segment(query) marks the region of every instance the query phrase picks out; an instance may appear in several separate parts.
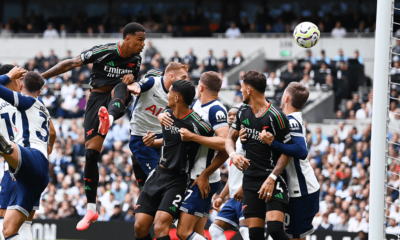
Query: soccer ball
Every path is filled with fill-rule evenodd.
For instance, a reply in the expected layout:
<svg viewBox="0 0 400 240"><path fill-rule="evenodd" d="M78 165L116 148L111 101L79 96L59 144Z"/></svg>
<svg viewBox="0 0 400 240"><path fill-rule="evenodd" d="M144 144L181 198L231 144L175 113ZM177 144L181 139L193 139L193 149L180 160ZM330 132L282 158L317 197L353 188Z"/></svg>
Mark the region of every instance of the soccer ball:
<svg viewBox="0 0 400 240"><path fill-rule="evenodd" d="M300 47L305 48L310 48L314 46L318 43L320 36L320 32L317 26L314 24L310 22L303 22L299 24L298 24L294 30L293 35L295 41Z"/></svg>

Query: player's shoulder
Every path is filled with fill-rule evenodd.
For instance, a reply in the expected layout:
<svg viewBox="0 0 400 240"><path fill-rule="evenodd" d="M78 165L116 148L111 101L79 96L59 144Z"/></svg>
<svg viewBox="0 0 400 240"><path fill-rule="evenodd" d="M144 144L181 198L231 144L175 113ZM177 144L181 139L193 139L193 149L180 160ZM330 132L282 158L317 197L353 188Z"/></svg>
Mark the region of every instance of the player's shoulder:
<svg viewBox="0 0 400 240"><path fill-rule="evenodd" d="M223 104L217 100L213 104L209 109L209 121L213 123L213 125L216 124L220 123L227 122L228 116L225 106L223 106Z"/></svg>
<svg viewBox="0 0 400 240"><path fill-rule="evenodd" d="M211 125L205 121L204 120L196 111L192 110L191 114L189 116L193 119L200 125L205 126L207 131L211 131L209 130L212 129Z"/></svg>
<svg viewBox="0 0 400 240"><path fill-rule="evenodd" d="M302 133L302 127L303 121L302 116L300 112L295 112L287 115L289 121L289 125L291 132L297 132Z"/></svg>

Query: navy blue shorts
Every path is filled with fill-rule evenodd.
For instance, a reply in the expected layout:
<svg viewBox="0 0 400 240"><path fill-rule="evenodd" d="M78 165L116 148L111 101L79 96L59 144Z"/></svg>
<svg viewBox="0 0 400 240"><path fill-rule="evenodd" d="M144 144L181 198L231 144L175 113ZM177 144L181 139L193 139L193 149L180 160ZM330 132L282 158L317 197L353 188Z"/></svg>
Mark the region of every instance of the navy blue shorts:
<svg viewBox="0 0 400 240"><path fill-rule="evenodd" d="M318 190L317 192L310 194L306 196L295 198L290 198L289 203L288 212L285 220L286 226L285 231L289 238L302 238L313 233L314 229L312 223L314 217L319 211L319 195L320 191Z"/></svg>
<svg viewBox="0 0 400 240"><path fill-rule="evenodd" d="M203 199L197 184L192 187L190 187L193 184L194 180L190 180L189 187L187 190L185 196L184 200L180 208L181 211L197 216L201 218L204 216L208 217L211 207L212 201L212 197L216 192L218 190L219 182L209 184L211 189L209 194L207 198Z"/></svg>
<svg viewBox="0 0 400 240"><path fill-rule="evenodd" d="M234 227L238 229L240 228L239 224L239 220L240 221L245 219L243 213L242 207L243 207L242 203L237 201L232 198L231 197L227 203L226 201L226 203L218 214L216 218L218 220L220 220L226 222L230 224Z"/></svg>
<svg viewBox="0 0 400 240"><path fill-rule="evenodd" d="M147 147L143 142L143 140L141 136L136 136L132 135L129 143L129 147L132 153L141 166L144 171L147 175L155 168L158 166L159 157L161 150L161 148L155 148ZM156 139L162 138L162 134L158 134Z"/></svg>
<svg viewBox="0 0 400 240"><path fill-rule="evenodd" d="M49 161L40 151L31 148L27 148L17 145L19 158L17 169L14 170L10 168L10 171L14 176L16 180L16 186L14 189L7 209L14 209L18 210L28 217L29 217L31 211L36 209L33 208L39 205L41 195L49 183Z"/></svg>
<svg viewBox="0 0 400 240"><path fill-rule="evenodd" d="M7 209L9 202L11 198L14 187L16 187L16 181L13 181L9 171L5 171L2 180L1 178L0 191L0 209Z"/></svg>

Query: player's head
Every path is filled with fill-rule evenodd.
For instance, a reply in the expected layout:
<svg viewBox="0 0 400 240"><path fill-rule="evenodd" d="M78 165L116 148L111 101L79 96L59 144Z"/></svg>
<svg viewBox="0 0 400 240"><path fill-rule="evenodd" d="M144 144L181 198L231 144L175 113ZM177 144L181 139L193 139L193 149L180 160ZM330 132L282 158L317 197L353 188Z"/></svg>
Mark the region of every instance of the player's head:
<svg viewBox="0 0 400 240"><path fill-rule="evenodd" d="M4 85L4 86L13 91L21 92L20 91L21 81L22 80L18 79L13 81L11 80L7 81ZM10 64L5 64L0 67L0 75L4 75L10 72L15 66Z"/></svg>
<svg viewBox="0 0 400 240"><path fill-rule="evenodd" d="M267 84L266 83L266 78L264 74L255 70L251 70L253 71L246 72L244 75L243 80L241 84L241 91L243 95L243 102L248 104L251 97L260 98L265 98L264 94L266 89Z"/></svg>
<svg viewBox="0 0 400 240"><path fill-rule="evenodd" d="M168 64L165 70L164 79L170 82L171 83L177 80L187 80L188 78L188 67L180 63L174 62L172 62Z"/></svg>
<svg viewBox="0 0 400 240"><path fill-rule="evenodd" d="M218 73L213 71L209 71L203 73L200 78L198 88L198 98L201 98L202 93L206 93L210 95L217 95L221 88L222 83L222 79Z"/></svg>
<svg viewBox="0 0 400 240"><path fill-rule="evenodd" d="M232 107L228 112L228 123L230 127L235 119L238 109L237 107Z"/></svg>
<svg viewBox="0 0 400 240"><path fill-rule="evenodd" d="M305 85L301 83L297 82L291 82L286 88L282 97L281 105L281 109L284 110L288 107L290 106L297 110L301 110L307 101L309 96L309 91Z"/></svg>
<svg viewBox="0 0 400 240"><path fill-rule="evenodd" d="M170 90L168 94L168 106L173 109L174 108L178 105L181 105L189 107L193 101L193 100L195 96L195 86L191 82L184 80L178 80L174 82L173 82L170 88Z"/></svg>
<svg viewBox="0 0 400 240"><path fill-rule="evenodd" d="M130 53L132 54L136 54L140 53L143 49L145 45L145 42L144 42L146 38L145 29L141 24L135 22L131 22L124 27L123 31L123 35L124 43L127 43L128 48Z"/></svg>
<svg viewBox="0 0 400 240"><path fill-rule="evenodd" d="M36 97L40 94L42 86L45 84L43 77L39 74L36 72L30 71L26 73L24 78L22 82L22 92L27 95L34 97Z"/></svg>

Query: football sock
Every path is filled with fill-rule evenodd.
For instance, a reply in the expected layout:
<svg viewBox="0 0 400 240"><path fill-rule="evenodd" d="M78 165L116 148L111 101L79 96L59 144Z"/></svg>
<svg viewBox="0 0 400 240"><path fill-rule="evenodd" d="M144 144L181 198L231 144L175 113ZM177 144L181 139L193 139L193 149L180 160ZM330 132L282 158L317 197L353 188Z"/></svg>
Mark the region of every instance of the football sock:
<svg viewBox="0 0 400 240"><path fill-rule="evenodd" d="M277 240L290 240L288 236L286 235L284 231L283 222L275 221L267 221L267 226L268 232L272 238L272 239Z"/></svg>
<svg viewBox="0 0 400 240"><path fill-rule="evenodd" d="M215 224L212 224L209 229L209 234L210 232L211 238L213 240L226 240L226 238L224 234L224 230L222 228Z"/></svg>
<svg viewBox="0 0 400 240"><path fill-rule="evenodd" d="M150 232L146 237L141 238L137 238L136 236L136 240L153 240L150 234Z"/></svg>
<svg viewBox="0 0 400 240"><path fill-rule="evenodd" d="M19 240L20 238L19 239L19 234L18 233L13 235L12 235L8 237L5 237L5 240Z"/></svg>
<svg viewBox="0 0 400 240"><path fill-rule="evenodd" d="M2 235L3 224L4 218L5 217L1 217L0 220L0 235ZM5 238L3 237L4 238L0 238L2 240Z"/></svg>
<svg viewBox="0 0 400 240"><path fill-rule="evenodd" d="M242 225L241 227L240 225L239 231L243 239L244 240L249 240L249 228L246 226Z"/></svg>
<svg viewBox="0 0 400 240"><path fill-rule="evenodd" d="M156 240L171 240L170 236L169 235L165 235L167 236L164 236L160 238L156 238Z"/></svg>
<svg viewBox="0 0 400 240"><path fill-rule="evenodd" d="M87 210L92 210L95 214L97 211L96 204L94 203L87 203Z"/></svg>
<svg viewBox="0 0 400 240"><path fill-rule="evenodd" d="M32 228L32 221L25 221L21 226L19 229L18 234L19 234L21 239L26 240L33 240L31 226Z"/></svg>
<svg viewBox="0 0 400 240"><path fill-rule="evenodd" d="M199 234L195 232L192 232L187 239L188 240L205 240L208 239Z"/></svg>
<svg viewBox="0 0 400 240"><path fill-rule="evenodd" d="M98 158L99 159L100 152L97 151L92 149L87 149L86 152L86 163L84 169L84 173L85 191L87 199L88 204L91 203L95 204L96 202L97 190L99 179Z"/></svg>
<svg viewBox="0 0 400 240"><path fill-rule="evenodd" d="M119 119L118 118L125 109L125 105L127 90L127 84L123 82L120 83L115 86L114 91L114 96L110 102L107 109L110 116L110 127L111 125L115 119Z"/></svg>
<svg viewBox="0 0 400 240"><path fill-rule="evenodd" d="M255 227L253 228L249 228L249 234L250 240L265 240L264 237L264 228L260 227ZM281 240L279 239L273 239L276 240Z"/></svg>
<svg viewBox="0 0 400 240"><path fill-rule="evenodd" d="M135 175L135 177L140 188L141 189L142 189L147 179L147 175L146 174L142 168L139 163L135 163L137 164L133 164L133 171Z"/></svg>

